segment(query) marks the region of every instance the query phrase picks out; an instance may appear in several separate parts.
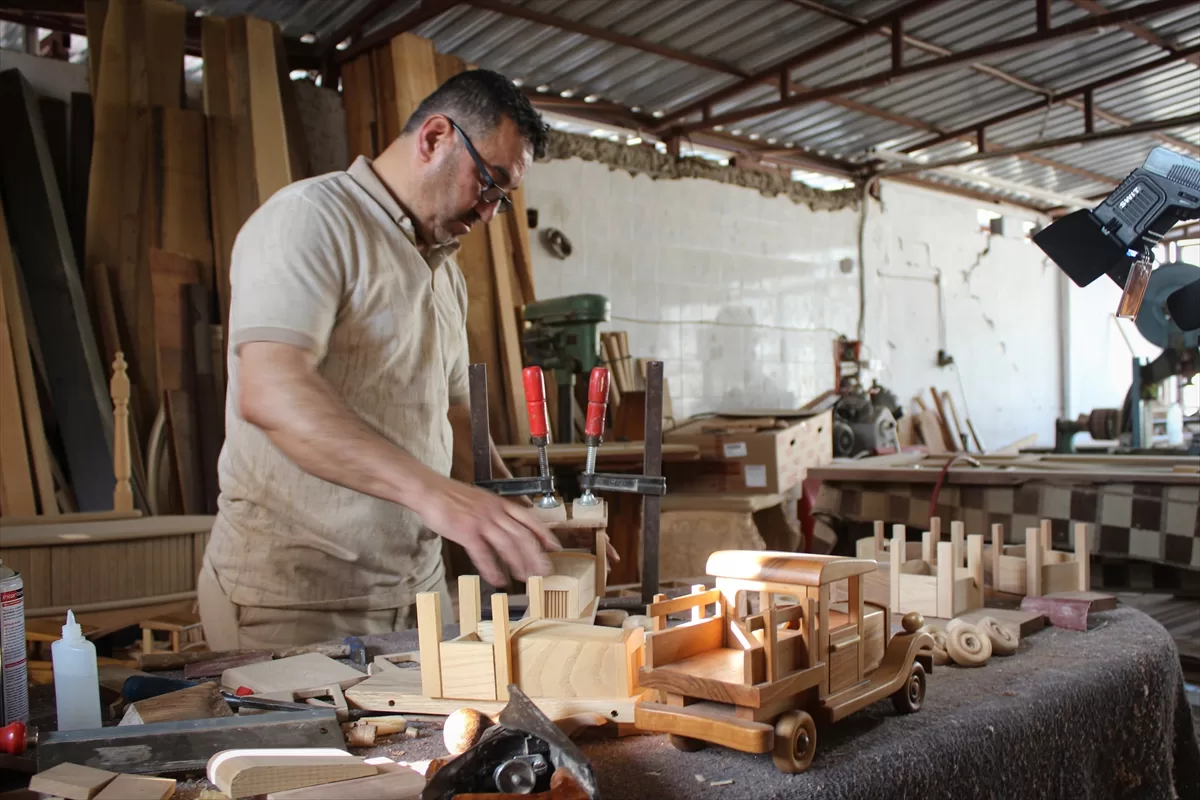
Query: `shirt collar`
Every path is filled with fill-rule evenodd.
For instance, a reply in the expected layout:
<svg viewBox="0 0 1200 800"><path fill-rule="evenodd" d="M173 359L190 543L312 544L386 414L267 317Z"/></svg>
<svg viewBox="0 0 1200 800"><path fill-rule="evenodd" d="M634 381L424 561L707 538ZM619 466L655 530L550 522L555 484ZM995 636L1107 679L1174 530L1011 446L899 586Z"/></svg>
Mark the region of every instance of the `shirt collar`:
<svg viewBox="0 0 1200 800"><path fill-rule="evenodd" d="M346 172L385 210L388 215L401 229L412 244L417 248L418 240L414 224L393 195L387 188L374 169L371 160L360 154ZM432 246L423 257L431 269L436 269L458 250L461 245L457 240L448 244Z"/></svg>

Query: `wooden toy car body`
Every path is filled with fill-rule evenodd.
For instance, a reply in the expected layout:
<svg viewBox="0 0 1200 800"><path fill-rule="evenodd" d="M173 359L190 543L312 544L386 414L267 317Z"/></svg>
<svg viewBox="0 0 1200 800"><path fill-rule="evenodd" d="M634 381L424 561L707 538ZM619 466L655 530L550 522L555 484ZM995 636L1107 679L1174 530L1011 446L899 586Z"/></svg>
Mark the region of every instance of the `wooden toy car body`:
<svg viewBox="0 0 1200 800"><path fill-rule="evenodd" d="M705 570L715 578L716 588L654 603L647 609L656 629L645 637L645 667L640 670L640 685L659 691L665 702L639 702L635 707L635 724L644 730L669 733L677 748L694 751L708 742L752 753L771 752L776 766L784 772L803 772L812 760L816 744L815 716L831 724L889 695L902 713L919 710L924 698L926 673L932 670L932 637L907 618L905 632L892 636L889 608L864 601L862 578L877 568L874 560L760 551L722 551L711 555ZM832 588L844 580L848 599L843 610L829 601ZM692 621L666 630L665 616L691 609Z"/></svg>

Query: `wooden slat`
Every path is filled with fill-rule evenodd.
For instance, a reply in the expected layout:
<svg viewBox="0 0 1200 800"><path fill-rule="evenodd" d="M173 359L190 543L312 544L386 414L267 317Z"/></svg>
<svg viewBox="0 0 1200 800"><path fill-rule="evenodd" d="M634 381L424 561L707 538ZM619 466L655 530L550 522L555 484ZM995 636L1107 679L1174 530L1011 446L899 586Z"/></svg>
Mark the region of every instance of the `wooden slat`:
<svg viewBox="0 0 1200 800"><path fill-rule="evenodd" d="M157 358L158 382L163 391L178 390L185 388L184 374L184 285L198 283L202 268L198 262L179 254L153 248L150 253L151 276L154 295L155 326L157 341Z"/></svg>
<svg viewBox="0 0 1200 800"><path fill-rule="evenodd" d="M161 112L161 146L162 158L160 179L162 188L161 227L161 249L193 259L199 266L199 280L206 287L213 286L213 245L208 222L209 208L208 177L206 169L206 132L204 114L194 110L163 108Z"/></svg>
<svg viewBox="0 0 1200 800"><path fill-rule="evenodd" d="M523 302L527 304L533 302L536 298L534 282L527 211L523 185L509 194L512 201L512 209L506 217L512 246L513 258L518 284L521 288Z"/></svg>
<svg viewBox="0 0 1200 800"><path fill-rule="evenodd" d="M22 414L18 413L22 405L17 383L17 376L4 299L0 296L0 407L5 411L0 416L0 514L36 514L36 507L31 468L29 462Z"/></svg>
<svg viewBox="0 0 1200 800"><path fill-rule="evenodd" d="M501 221L494 219L486 225L496 288L495 299L500 335L500 352L504 383L508 404L508 413L513 439L521 444L529 441L529 421L525 412L524 389L521 375L523 366L519 331L517 325L517 310L513 300L507 233Z"/></svg>
<svg viewBox="0 0 1200 800"><path fill-rule="evenodd" d="M28 296L33 321L44 356L50 392L73 482L73 489L81 510L92 511L110 508L113 488L111 406L106 387L106 373L100 360L62 206L41 133L37 104L31 86L16 70L0 74L0 182L11 241Z"/></svg>
<svg viewBox="0 0 1200 800"><path fill-rule="evenodd" d="M361 155L373 158L375 154L373 134L375 111L371 61L373 56L368 52L342 66L343 99L346 115L348 155L351 161Z"/></svg>
<svg viewBox="0 0 1200 800"><path fill-rule="evenodd" d="M248 75L251 127L259 203L264 202L277 191L293 181L290 144L287 134L282 93L286 76L279 73L274 23L254 17L246 17L244 21L248 62Z"/></svg>
<svg viewBox="0 0 1200 800"><path fill-rule="evenodd" d="M183 97L183 61L187 10L183 5L165 0L143 0L145 12L146 54L149 99L150 105L173 109L180 108Z"/></svg>
<svg viewBox="0 0 1200 800"><path fill-rule="evenodd" d="M393 38L390 43L391 56L395 93L396 132L398 132L423 99L436 90L439 84L432 41L409 33L403 33Z"/></svg>
<svg viewBox="0 0 1200 800"><path fill-rule="evenodd" d="M33 468L33 478L42 513L49 516L58 516L59 510L55 497L48 448L32 363L20 288L3 210L0 207L0 315L6 317L16 381L24 423L24 431ZM5 513L10 516L15 512L6 505ZM16 414L4 415L16 419Z"/></svg>
<svg viewBox="0 0 1200 800"><path fill-rule="evenodd" d="M68 193L64 198L77 264L84 264L86 249L87 201L92 153L94 123L91 96L85 93L73 92L70 99L68 137Z"/></svg>
<svg viewBox="0 0 1200 800"><path fill-rule="evenodd" d="M200 472L198 446L193 402L189 392L181 390L165 390L168 426L170 433L177 480L181 494L185 514L200 514L207 506L204 496L204 488Z"/></svg>
<svg viewBox="0 0 1200 800"><path fill-rule="evenodd" d="M89 87L91 96L96 96L98 92L98 82L99 68L102 58L102 48L103 32L107 11L108 0L85 0L84 7L86 37L88 41L88 53Z"/></svg>
<svg viewBox="0 0 1200 800"><path fill-rule="evenodd" d="M398 118L396 99L396 76L393 68L392 51L390 46L382 46L369 51L374 103L373 119L374 123L372 146L375 154L382 152L399 134L402 122Z"/></svg>
<svg viewBox="0 0 1200 800"><path fill-rule="evenodd" d="M189 388L193 393L196 416L200 473L207 513L217 513L216 501L219 491L217 476L217 463L224 436L223 410L224 398L214 377L220 365L214 364L209 319L209 292L202 286L189 284L186 288L184 343L191 356L187 371L195 374L195 384Z"/></svg>

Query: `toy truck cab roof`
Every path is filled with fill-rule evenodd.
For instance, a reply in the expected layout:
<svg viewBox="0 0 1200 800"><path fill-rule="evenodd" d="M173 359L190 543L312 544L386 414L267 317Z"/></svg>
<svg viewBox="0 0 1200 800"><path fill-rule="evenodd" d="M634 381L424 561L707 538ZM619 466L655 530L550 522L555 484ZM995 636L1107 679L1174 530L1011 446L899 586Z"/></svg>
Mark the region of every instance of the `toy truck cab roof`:
<svg viewBox="0 0 1200 800"><path fill-rule="evenodd" d="M716 578L811 587L827 586L838 581L872 572L878 567L873 560L842 557L767 551L718 551L711 554L706 564L706 573Z"/></svg>

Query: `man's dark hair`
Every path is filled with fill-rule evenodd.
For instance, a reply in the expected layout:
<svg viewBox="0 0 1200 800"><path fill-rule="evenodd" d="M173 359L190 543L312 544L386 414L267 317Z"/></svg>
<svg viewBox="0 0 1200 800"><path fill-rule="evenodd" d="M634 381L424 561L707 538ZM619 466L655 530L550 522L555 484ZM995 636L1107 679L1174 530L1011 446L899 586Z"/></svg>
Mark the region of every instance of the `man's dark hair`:
<svg viewBox="0 0 1200 800"><path fill-rule="evenodd" d="M480 69L463 72L449 79L423 101L408 119L403 129L402 134L414 133L432 114L444 114L470 133L485 134L496 128L505 116L513 121L522 137L532 145L535 159L545 156L548 139L548 127L525 95L508 78L494 71Z"/></svg>

